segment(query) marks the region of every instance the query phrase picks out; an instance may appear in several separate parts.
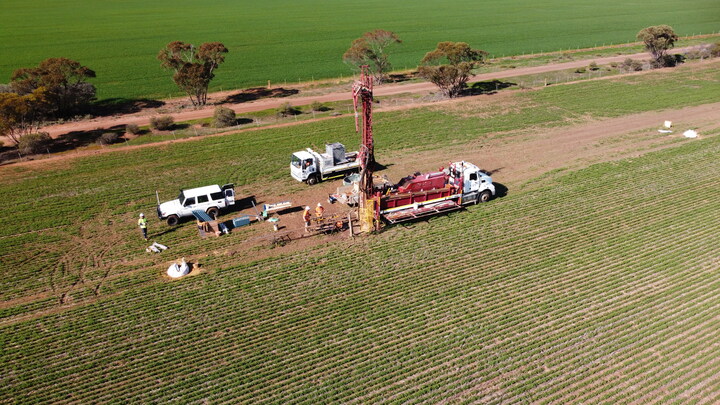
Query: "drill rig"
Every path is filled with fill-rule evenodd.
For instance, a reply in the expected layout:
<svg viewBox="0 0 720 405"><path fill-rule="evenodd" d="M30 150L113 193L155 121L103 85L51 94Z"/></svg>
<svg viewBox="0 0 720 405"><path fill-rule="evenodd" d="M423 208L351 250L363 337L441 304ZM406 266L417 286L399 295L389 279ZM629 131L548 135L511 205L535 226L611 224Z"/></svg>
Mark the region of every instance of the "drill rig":
<svg viewBox="0 0 720 405"><path fill-rule="evenodd" d="M355 114L355 120L356 132L360 132L358 105L362 106L362 136L358 159L360 163L360 186L359 212L361 231L366 232L379 229L379 223L376 213L376 200L373 195L373 171L375 163L374 156L374 145L372 129L372 114L373 86L372 77L368 71L368 66L362 66L360 79L354 83L352 91Z"/></svg>

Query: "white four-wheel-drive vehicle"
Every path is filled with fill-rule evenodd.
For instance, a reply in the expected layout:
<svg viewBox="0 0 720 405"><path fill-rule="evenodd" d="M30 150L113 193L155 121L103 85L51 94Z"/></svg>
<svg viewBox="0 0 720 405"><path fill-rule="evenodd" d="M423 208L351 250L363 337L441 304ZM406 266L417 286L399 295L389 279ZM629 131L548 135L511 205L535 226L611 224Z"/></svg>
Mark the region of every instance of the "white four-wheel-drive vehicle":
<svg viewBox="0 0 720 405"><path fill-rule="evenodd" d="M160 203L158 198L157 212L159 219L167 221L168 225L176 225L180 218L193 216L192 211L197 210L201 210L205 212L213 218L216 218L220 210L235 204L234 184L228 184L221 187L218 185L205 186L191 189L181 190L177 199Z"/></svg>
<svg viewBox="0 0 720 405"><path fill-rule="evenodd" d="M343 144L337 143L326 144L326 153L321 154L309 148L304 151L299 151L292 154L290 168L291 176L297 180L312 185L326 179L342 177L350 173L359 171L360 163L357 159L358 152L345 152L345 148Z"/></svg>

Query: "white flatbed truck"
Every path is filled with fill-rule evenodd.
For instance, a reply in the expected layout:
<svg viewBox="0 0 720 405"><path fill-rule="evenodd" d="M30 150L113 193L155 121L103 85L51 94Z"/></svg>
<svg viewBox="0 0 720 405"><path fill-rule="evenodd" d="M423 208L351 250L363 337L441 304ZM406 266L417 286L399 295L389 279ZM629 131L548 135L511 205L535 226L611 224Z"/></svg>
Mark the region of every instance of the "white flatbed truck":
<svg viewBox="0 0 720 405"><path fill-rule="evenodd" d="M308 148L306 150L293 153L291 157L290 170L291 176L298 181L312 185L324 180L342 177L350 173L358 172L360 167L360 163L358 159L358 152L345 152L345 148L343 144L337 143L326 144L326 153L322 154Z"/></svg>

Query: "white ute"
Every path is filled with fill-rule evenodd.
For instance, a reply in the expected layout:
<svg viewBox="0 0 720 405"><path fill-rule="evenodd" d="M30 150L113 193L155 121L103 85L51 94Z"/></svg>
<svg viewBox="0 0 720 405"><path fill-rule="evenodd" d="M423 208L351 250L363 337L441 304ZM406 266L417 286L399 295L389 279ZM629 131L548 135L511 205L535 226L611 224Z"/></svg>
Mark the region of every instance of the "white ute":
<svg viewBox="0 0 720 405"><path fill-rule="evenodd" d="M179 222L179 218L193 216L192 211L197 210L201 210L205 212L212 218L216 218L220 210L227 207L235 204L234 184L228 184L221 187L218 185L214 185L184 190L181 190L178 199L160 203L158 198L157 212L159 219L167 221L168 225L174 226Z"/></svg>
<svg viewBox="0 0 720 405"><path fill-rule="evenodd" d="M299 151L292 154L290 168L291 176L295 179L301 182L305 182L309 185L313 185L323 180L342 177L350 173L359 171L360 163L357 159L358 152L350 152L346 153L344 145L338 142L330 144L326 144L326 154L320 154L309 148L304 151Z"/></svg>

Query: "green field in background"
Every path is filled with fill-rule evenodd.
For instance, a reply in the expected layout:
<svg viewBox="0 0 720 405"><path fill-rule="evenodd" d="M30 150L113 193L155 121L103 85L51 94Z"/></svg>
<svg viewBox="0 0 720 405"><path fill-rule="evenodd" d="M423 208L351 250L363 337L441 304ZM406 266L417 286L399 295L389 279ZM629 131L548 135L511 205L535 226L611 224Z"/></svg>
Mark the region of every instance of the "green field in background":
<svg viewBox="0 0 720 405"><path fill-rule="evenodd" d="M154 56L166 43L177 40L198 44L208 41L221 41L230 49L226 62L218 71L211 90L247 87L266 84L268 80L276 84L350 75L351 71L340 59L352 40L364 32L379 28L395 31L405 42L390 51L395 68L411 68L440 41L465 41L496 56L520 54L634 41L638 30L650 25L670 24L680 36L715 32L720 29L720 3L713 0L691 0L683 3L661 0L651 5L614 0L601 2L587 0L571 2L555 0L540 3L526 0L500 1L442 0L390 1L370 0L365 2L308 0L302 2L283 0L256 2L244 0L218 0L210 2L157 0L152 2L133 0L110 0L90 3L78 0L31 1L7 0L3 3L3 23L0 27L0 83L7 82L13 69L33 66L48 57L66 57L77 60L95 70L98 76L94 81L100 99L149 97L162 98L179 94L172 82L170 73L162 70Z"/></svg>

